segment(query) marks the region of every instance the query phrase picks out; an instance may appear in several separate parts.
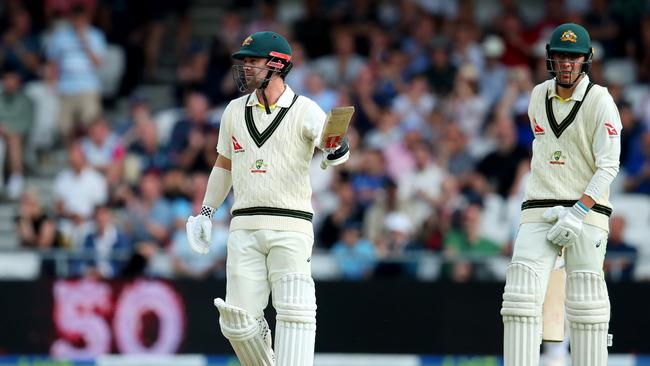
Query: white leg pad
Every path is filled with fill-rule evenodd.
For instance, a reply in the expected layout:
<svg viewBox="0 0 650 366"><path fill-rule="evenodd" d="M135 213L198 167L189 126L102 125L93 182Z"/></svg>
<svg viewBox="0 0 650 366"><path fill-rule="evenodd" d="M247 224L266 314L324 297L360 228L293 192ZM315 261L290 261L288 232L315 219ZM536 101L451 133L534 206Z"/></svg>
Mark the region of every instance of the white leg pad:
<svg viewBox="0 0 650 366"><path fill-rule="evenodd" d="M567 315L570 325L570 334L571 356L573 366L607 366L607 356L608 328L610 317L610 304L606 284L602 276L594 272L582 271L577 271L569 274L567 281L567 290L566 303Z"/></svg>
<svg viewBox="0 0 650 366"><path fill-rule="evenodd" d="M538 366L540 354L541 334L542 295L540 279L535 270L526 264L514 262L508 266L501 313L504 325L504 366Z"/></svg>
<svg viewBox="0 0 650 366"><path fill-rule="evenodd" d="M271 345L271 334L267 323L263 316L256 319L243 309L237 307L226 303L221 299L218 298L213 301L220 314L219 322L223 334L230 342L242 366L274 366L274 357Z"/></svg>
<svg viewBox="0 0 650 366"><path fill-rule="evenodd" d="M313 366L316 325L316 304L314 283L310 276L298 273L292 273L282 277L272 284L272 299L277 314L276 319L276 336L275 340L276 366Z"/></svg>

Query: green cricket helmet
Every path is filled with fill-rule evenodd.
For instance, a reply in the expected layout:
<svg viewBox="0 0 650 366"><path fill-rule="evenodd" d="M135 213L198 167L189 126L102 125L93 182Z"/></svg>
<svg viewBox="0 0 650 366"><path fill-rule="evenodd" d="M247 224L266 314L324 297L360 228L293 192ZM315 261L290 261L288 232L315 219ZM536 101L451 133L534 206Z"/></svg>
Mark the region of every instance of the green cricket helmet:
<svg viewBox="0 0 650 366"><path fill-rule="evenodd" d="M286 38L277 33L269 31L262 31L253 34L244 39L239 50L232 54L232 58L242 61L247 57L262 58L267 58L266 68L257 68L261 72L266 71L266 75L260 87L261 89L265 88L270 80L273 73L277 72L284 78L288 74L292 67L291 56L292 58L292 50ZM244 92L249 89L243 64L233 65L233 75L240 91Z"/></svg>
<svg viewBox="0 0 650 366"><path fill-rule="evenodd" d="M593 51L589 34L585 28L580 25L573 23L565 23L555 28L551 35L549 43L546 46L546 61L547 69L552 76L556 78L557 72L554 67L554 61L552 57L554 53L567 53L571 54L584 55L585 59L581 67L581 74L587 74L591 67L593 55Z"/></svg>

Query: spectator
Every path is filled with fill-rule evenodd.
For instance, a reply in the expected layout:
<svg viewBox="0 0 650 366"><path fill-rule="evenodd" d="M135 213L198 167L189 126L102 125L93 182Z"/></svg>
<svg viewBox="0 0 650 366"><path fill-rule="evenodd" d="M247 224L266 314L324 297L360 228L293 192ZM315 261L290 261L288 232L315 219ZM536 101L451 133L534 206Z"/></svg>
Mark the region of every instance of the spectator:
<svg viewBox="0 0 650 366"><path fill-rule="evenodd" d="M478 163L476 169L482 179L486 179L490 192L496 192L504 198L508 198L512 194L513 184L521 162L526 160L529 156L528 151L522 147L516 144L516 134L514 124L510 118L501 116L496 116L491 127L496 135L497 145L497 149L493 152L487 155L483 160Z"/></svg>
<svg viewBox="0 0 650 366"><path fill-rule="evenodd" d="M624 218L620 216L613 216L610 221L610 229L605 260L605 272L608 278L614 281L632 281L637 259L637 249L626 242L623 237L626 223Z"/></svg>
<svg viewBox="0 0 650 366"><path fill-rule="evenodd" d="M428 86L426 78L421 75L412 79L409 84L407 91L398 95L394 100L392 106L392 111L401 116L401 126L404 128L417 129L421 129L426 125L427 117L432 111L436 105L436 99L428 90Z"/></svg>
<svg viewBox="0 0 650 366"><path fill-rule="evenodd" d="M501 57L504 52L504 44L501 38L495 35L490 35L484 39L482 46L485 58L485 66L479 77L480 93L491 109L501 98L506 87L507 77L507 70L501 61Z"/></svg>
<svg viewBox="0 0 650 366"><path fill-rule="evenodd" d="M139 180L143 173L152 172L159 172L166 171L171 165L167 151L165 147L160 145L157 126L153 120L147 119L143 119L134 126L134 139L128 147L124 165L124 176L126 181L133 184Z"/></svg>
<svg viewBox="0 0 650 366"><path fill-rule="evenodd" d="M317 242L319 247L330 249L339 238L340 233L346 223L353 222L360 222L362 215L354 193L352 183L347 179L341 179L336 186L337 200L338 201L333 212L332 212L324 218L320 228L317 233Z"/></svg>
<svg viewBox="0 0 650 366"><path fill-rule="evenodd" d="M386 171L385 159L380 150L368 150L359 153L363 154L363 163L360 171L356 172L352 175L351 181L354 194L353 196L355 200L360 206L362 212L375 200L389 178Z"/></svg>
<svg viewBox="0 0 650 366"><path fill-rule="evenodd" d="M323 76L326 84L330 87L335 87L352 83L357 77L360 71L364 66L365 60L357 54L354 37L347 29L339 28L333 31L331 36L334 49L334 54L321 57L314 60L313 67L319 75Z"/></svg>
<svg viewBox="0 0 650 366"><path fill-rule="evenodd" d="M478 70L472 64L465 64L459 68L456 78L453 91L447 101L445 108L445 112L448 118L457 121L464 134L468 139L470 149L468 152L474 156L480 156L481 152L482 142L481 135L488 110L488 104L479 93L479 75Z"/></svg>
<svg viewBox="0 0 650 366"><path fill-rule="evenodd" d="M624 167L627 174L624 185L626 192L650 194L650 132L646 131L640 137L634 145L632 145L626 162Z"/></svg>
<svg viewBox="0 0 650 366"><path fill-rule="evenodd" d="M77 270L79 275L100 278L112 278L119 275L130 257L132 249L127 237L117 226L115 222L110 208L104 205L100 205L95 208L94 215L93 229L89 232L84 241L83 247L82 260Z"/></svg>
<svg viewBox="0 0 650 366"><path fill-rule="evenodd" d="M319 74L312 72L307 75L304 86L305 88L304 95L315 101L324 111L328 112L336 106L338 97L339 97L336 91L326 86L322 78Z"/></svg>
<svg viewBox="0 0 650 366"><path fill-rule="evenodd" d="M24 81L29 81L35 78L39 70L39 61L38 57L39 45L37 40L31 32L31 15L24 9L19 8L11 13L10 26L2 35L0 41L0 67L8 67L14 69Z"/></svg>
<svg viewBox="0 0 650 366"><path fill-rule="evenodd" d="M87 161L93 168L102 173L105 177L109 186L114 186L118 184L121 178L123 169L123 162L125 155L125 149L118 136L112 131L105 118L99 116L89 125L88 136L81 139L81 148Z"/></svg>
<svg viewBox="0 0 650 366"><path fill-rule="evenodd" d="M30 133L31 144L37 153L43 153L51 149L57 141L60 132L57 123L57 119L60 111L59 98L57 88L57 79L56 70L53 65L45 63L42 68L42 79L32 81L25 85L25 94L30 97L32 102L34 111L34 123Z"/></svg>
<svg viewBox="0 0 650 366"><path fill-rule="evenodd" d="M127 232L136 246L145 245L158 248L166 245L170 235L170 228L172 228L173 213L169 202L163 197L160 176L154 173L147 173L141 178L139 186L138 195L132 195L127 198L127 221L125 224Z"/></svg>
<svg viewBox="0 0 650 366"><path fill-rule="evenodd" d="M414 225L406 214L398 211L394 211L386 215L384 223L384 235L375 243L377 257L379 261L375 273L378 276L387 276L389 277L407 275L413 275L417 268L417 264L413 257L406 257L407 252L415 249L415 244L412 240L414 233Z"/></svg>
<svg viewBox="0 0 650 366"><path fill-rule="evenodd" d="M460 223L454 228L447 232L444 238L444 252L446 259L450 261L447 267L448 276L455 275L466 272L467 268L461 270L453 267L459 266L466 267L466 261L473 263L472 268L472 274L481 277L492 276L479 260L483 258L499 255L501 248L494 242L481 236L480 232L481 206L475 203L469 205L459 212L460 218Z"/></svg>
<svg viewBox="0 0 650 366"><path fill-rule="evenodd" d="M108 190L106 180L102 175L87 164L79 142L73 142L68 149L68 155L70 167L62 171L56 176L53 189L56 209L59 220L59 229L62 233L64 246L78 248L83 242L87 233L88 225L96 206L103 204L108 200Z"/></svg>
<svg viewBox="0 0 650 366"><path fill-rule="evenodd" d="M208 114L209 108L208 100L204 95L197 92L189 93L185 100L185 114L182 120L178 121L174 126L172 132L169 145L169 152L170 162L181 169L192 172L195 171L207 171L212 167L217 157L216 147L218 138L218 129L210 123Z"/></svg>
<svg viewBox="0 0 650 366"><path fill-rule="evenodd" d="M50 249L56 245L56 223L45 211L42 206L39 197L35 191L27 190L21 196L18 216L16 218L16 222L18 237L21 246L25 248L45 249Z"/></svg>
<svg viewBox="0 0 650 366"><path fill-rule="evenodd" d="M433 45L430 57L430 65L424 72L431 90L438 96L447 96L453 88L457 67L452 64L450 58L450 48L446 41L441 40L433 41Z"/></svg>
<svg viewBox="0 0 650 366"><path fill-rule="evenodd" d="M59 122L62 138L69 140L74 127L79 123L84 126L90 123L93 119L101 114L101 88L98 70L106 51L106 42L102 31L90 25L90 18L88 10L83 5L74 5L69 20L56 29L50 37L46 46L46 53L49 62L53 63L58 73L58 86L61 97Z"/></svg>
<svg viewBox="0 0 650 366"><path fill-rule="evenodd" d="M7 197L13 200L18 199L22 191L24 183L24 155L26 148L26 137L30 130L33 123L33 105L30 99L24 93L21 82L20 75L14 70L7 68L3 71L2 80L2 90L0 93L0 135L7 147L9 158L9 167L10 175L7 187Z"/></svg>
<svg viewBox="0 0 650 366"><path fill-rule="evenodd" d="M375 249L373 243L366 239L360 236L360 228L358 222L351 222L345 224L341 234L341 239L332 246L332 254L338 265L344 279L349 280L360 280L370 278L376 264Z"/></svg>

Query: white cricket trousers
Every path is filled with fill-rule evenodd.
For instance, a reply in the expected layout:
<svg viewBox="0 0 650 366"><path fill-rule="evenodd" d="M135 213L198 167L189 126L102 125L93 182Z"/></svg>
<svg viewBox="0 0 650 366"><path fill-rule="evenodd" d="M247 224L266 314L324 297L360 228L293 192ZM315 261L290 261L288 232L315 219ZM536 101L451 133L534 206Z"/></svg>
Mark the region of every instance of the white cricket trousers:
<svg viewBox="0 0 650 366"><path fill-rule="evenodd" d="M226 291L226 303L242 308L256 318L260 317L267 306L272 283L288 273L298 273L305 274L311 277L311 259L313 243L313 237L300 232L269 230L235 230L230 232L227 247L227 253L226 274L227 278Z"/></svg>

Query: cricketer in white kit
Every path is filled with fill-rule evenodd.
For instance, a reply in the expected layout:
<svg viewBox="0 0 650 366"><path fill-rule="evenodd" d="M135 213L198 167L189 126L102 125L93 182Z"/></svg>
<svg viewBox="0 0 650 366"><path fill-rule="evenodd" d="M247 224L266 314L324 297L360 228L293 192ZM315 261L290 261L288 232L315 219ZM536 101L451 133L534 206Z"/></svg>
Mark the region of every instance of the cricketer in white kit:
<svg viewBox="0 0 650 366"><path fill-rule="evenodd" d="M254 91L228 103L222 116L217 150L219 155L210 175L201 213L188 219L187 233L191 248L200 253L207 253L210 246L211 218L214 212L223 202L232 187L234 194L227 257L227 284L225 301L217 297L214 302L220 314L219 322L223 334L228 339L243 366L309 366L313 364L316 323L316 299L310 264L313 240L311 188L308 171L315 147L319 147L326 115L316 103L308 98L296 95L283 81L291 67L291 48L285 37L273 32L257 32L245 39L239 51L231 56L240 63L233 67L233 75L241 91ZM349 157L349 148L345 138L335 151L329 150L325 165L339 165ZM263 313L268 304L269 293L277 314L274 348L271 344L271 334Z"/></svg>
<svg viewBox="0 0 650 366"><path fill-rule="evenodd" d="M541 324L542 305L549 277L559 251L564 247L567 274L565 308L570 327L571 360L573 366L606 366L610 312L610 303L602 269L607 242L608 222L612 209L609 199L609 186L617 174L619 166L621 123L616 105L606 88L593 84L587 76L593 54L588 33L581 25L566 23L554 29L547 47L547 66L553 78L538 85L533 89L528 112L532 129L535 135L530 177L527 184L520 225L515 241L512 260L507 270L501 313L504 325L504 366L538 366L542 331Z"/></svg>

